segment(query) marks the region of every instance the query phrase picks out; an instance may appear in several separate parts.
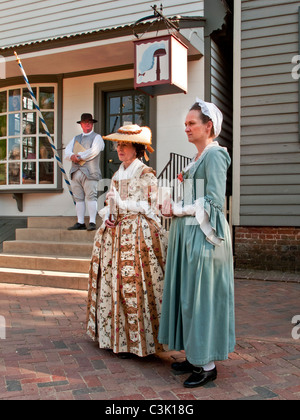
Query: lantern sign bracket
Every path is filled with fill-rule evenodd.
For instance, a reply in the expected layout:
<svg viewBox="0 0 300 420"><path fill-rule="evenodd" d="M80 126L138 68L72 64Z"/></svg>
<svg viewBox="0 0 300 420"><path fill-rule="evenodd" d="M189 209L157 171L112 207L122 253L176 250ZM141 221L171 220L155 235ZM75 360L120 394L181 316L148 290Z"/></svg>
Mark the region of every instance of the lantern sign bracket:
<svg viewBox="0 0 300 420"><path fill-rule="evenodd" d="M178 32L180 31L179 26L178 26L169 19L164 16L162 12L163 12L163 7L161 3L159 10L157 6L158 5L155 5L151 6L154 12L152 16L147 16L136 21L133 26L133 32L134 36L138 39L144 35L144 33L140 36L136 33L135 28L138 24L144 22L148 20L153 20L150 27L155 23L157 22L161 22L165 23L165 24L168 29L172 29L177 31ZM146 30L145 33L147 32Z"/></svg>

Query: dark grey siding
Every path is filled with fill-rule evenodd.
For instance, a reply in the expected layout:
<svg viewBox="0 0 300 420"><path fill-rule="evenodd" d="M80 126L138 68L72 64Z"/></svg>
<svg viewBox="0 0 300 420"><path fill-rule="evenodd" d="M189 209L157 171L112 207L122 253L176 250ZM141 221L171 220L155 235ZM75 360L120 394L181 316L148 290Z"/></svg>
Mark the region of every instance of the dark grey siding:
<svg viewBox="0 0 300 420"><path fill-rule="evenodd" d="M299 1L275 0L242 0L242 53L241 74L242 78L241 105L241 180L240 224L246 226L300 226L300 153L299 130L299 82L292 77L293 57L299 54L298 38L299 34Z"/></svg>
<svg viewBox="0 0 300 420"><path fill-rule="evenodd" d="M233 100L232 95L232 71L231 54L227 54L217 42L212 39L211 42L211 56L210 79L210 101L217 105L223 114L223 121L221 134L218 140L223 147L226 147L231 157L232 157L232 103ZM229 197L232 193L232 171L230 167L228 172L227 187L227 194Z"/></svg>
<svg viewBox="0 0 300 420"><path fill-rule="evenodd" d="M211 46L211 101L217 105L222 110L224 119L222 127L221 137L222 139L222 145L227 147L231 155L232 147L232 76L230 72L230 65L226 62L226 58L223 54L222 51L214 41L212 41Z"/></svg>

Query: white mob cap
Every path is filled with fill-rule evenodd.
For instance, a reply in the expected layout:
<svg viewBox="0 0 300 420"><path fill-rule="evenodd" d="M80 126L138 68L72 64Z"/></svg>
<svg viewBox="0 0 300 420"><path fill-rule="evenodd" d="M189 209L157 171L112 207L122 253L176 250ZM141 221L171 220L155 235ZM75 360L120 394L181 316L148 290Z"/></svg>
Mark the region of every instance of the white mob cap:
<svg viewBox="0 0 300 420"><path fill-rule="evenodd" d="M201 110L203 114L207 116L212 120L215 134L215 138L219 136L221 131L223 119L223 114L215 104L208 102L206 102L202 100L197 97L196 102L201 106Z"/></svg>

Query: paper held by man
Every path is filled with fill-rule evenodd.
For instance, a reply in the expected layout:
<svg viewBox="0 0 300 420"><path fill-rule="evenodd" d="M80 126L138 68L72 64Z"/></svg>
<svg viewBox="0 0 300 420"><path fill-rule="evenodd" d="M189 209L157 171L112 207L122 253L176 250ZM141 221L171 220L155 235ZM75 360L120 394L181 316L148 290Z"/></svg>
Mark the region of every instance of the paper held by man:
<svg viewBox="0 0 300 420"><path fill-rule="evenodd" d="M77 141L75 141L73 149L73 153L77 155L80 152L84 152L86 149ZM84 160L80 160L79 163L80 166L84 165L86 161Z"/></svg>

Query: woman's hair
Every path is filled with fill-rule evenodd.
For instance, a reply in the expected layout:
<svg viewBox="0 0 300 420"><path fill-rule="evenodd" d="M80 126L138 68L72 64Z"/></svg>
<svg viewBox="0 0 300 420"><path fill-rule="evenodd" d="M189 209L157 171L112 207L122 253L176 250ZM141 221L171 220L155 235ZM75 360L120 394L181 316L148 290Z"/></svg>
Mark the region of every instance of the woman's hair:
<svg viewBox="0 0 300 420"><path fill-rule="evenodd" d="M144 144L136 143L132 143L132 144L136 151L137 158L140 159L144 157L144 153L146 149L146 146Z"/></svg>
<svg viewBox="0 0 300 420"><path fill-rule="evenodd" d="M196 102L190 109L190 111L194 110L199 111L199 117L201 121L205 124L209 122L210 121L212 121L211 118L206 115L203 114L201 108L201 106ZM210 133L213 138L215 136L214 127L213 125Z"/></svg>

